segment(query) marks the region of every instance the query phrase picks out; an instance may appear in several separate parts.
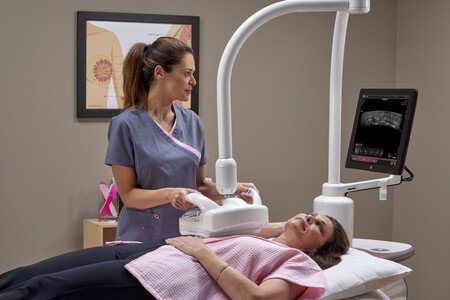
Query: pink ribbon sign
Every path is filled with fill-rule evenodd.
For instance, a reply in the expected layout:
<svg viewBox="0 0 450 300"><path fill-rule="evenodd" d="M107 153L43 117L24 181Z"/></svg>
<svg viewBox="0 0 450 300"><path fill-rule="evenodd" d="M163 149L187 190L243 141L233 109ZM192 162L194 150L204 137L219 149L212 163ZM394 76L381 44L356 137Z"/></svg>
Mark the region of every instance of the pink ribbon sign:
<svg viewBox="0 0 450 300"><path fill-rule="evenodd" d="M100 211L100 217L104 217L107 215L112 217L117 218L117 212L112 202L113 200L116 196L118 192L117 186L116 185L114 181L109 187L105 182L101 181L99 183L99 191L104 201L103 205Z"/></svg>

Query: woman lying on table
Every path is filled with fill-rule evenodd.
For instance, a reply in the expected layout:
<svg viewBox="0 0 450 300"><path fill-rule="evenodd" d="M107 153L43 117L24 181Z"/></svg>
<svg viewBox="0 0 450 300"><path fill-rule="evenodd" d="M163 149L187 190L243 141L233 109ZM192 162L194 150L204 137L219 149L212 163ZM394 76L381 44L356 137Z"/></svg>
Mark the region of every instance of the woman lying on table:
<svg viewBox="0 0 450 300"><path fill-rule="evenodd" d="M202 239L197 237L184 236L170 239L160 243L138 243L85 249L65 254L25 267L14 269L0 276L0 299L121 299L125 297L132 299L289 299L319 297L324 291L324 286L322 270L338 263L341 255L345 254L349 247L349 241L342 226L331 217L314 213L309 215L299 214L284 223L274 223L262 228L260 236L249 235ZM277 236L271 240L264 237Z"/></svg>

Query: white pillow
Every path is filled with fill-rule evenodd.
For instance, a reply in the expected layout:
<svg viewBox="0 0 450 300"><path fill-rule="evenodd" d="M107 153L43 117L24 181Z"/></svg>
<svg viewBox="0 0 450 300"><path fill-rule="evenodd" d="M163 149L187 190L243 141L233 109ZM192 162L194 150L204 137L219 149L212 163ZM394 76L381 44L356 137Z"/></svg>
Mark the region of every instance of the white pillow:
<svg viewBox="0 0 450 300"><path fill-rule="evenodd" d="M319 299L327 300L334 299L341 299L351 297L369 292L375 290L405 277L413 270L395 262L379 258L357 249L351 248L347 254L342 256L342 261L337 265L328 269L324 270L325 280L325 293Z"/></svg>

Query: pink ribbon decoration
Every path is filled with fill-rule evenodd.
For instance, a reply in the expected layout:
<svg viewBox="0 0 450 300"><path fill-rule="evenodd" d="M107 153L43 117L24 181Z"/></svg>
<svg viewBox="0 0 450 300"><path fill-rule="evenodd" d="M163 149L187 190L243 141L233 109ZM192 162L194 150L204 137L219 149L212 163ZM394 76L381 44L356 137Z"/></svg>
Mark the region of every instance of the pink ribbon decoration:
<svg viewBox="0 0 450 300"><path fill-rule="evenodd" d="M100 211L100 217L104 217L107 215L114 217L117 217L117 212L112 202L113 200L116 196L118 192L117 186L116 185L114 181L109 187L105 182L101 181L99 183L99 188L100 194L104 200L104 203Z"/></svg>

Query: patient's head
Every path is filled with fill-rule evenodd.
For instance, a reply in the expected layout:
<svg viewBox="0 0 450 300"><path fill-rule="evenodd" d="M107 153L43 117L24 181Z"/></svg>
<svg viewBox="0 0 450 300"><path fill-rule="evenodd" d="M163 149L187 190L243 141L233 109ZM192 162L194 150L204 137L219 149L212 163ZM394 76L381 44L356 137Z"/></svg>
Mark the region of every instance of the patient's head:
<svg viewBox="0 0 450 300"><path fill-rule="evenodd" d="M345 254L348 250L350 245L347 234L341 224L336 220L330 216L326 216L333 224L333 233L329 239L316 251L311 253L308 253L311 258L317 262L322 269L326 269L331 267L337 264L341 261L341 256Z"/></svg>
<svg viewBox="0 0 450 300"><path fill-rule="evenodd" d="M313 213L311 214L299 214L290 219L286 222L283 234L275 240L290 246L301 250L306 253L317 262L322 269L328 268L340 262L340 256L346 253L349 248L349 241L344 229L340 223L330 216Z"/></svg>

